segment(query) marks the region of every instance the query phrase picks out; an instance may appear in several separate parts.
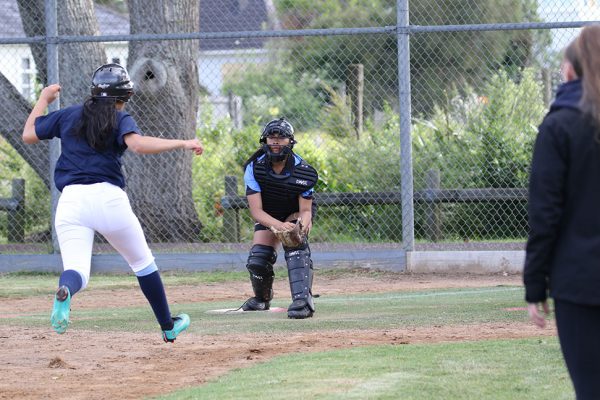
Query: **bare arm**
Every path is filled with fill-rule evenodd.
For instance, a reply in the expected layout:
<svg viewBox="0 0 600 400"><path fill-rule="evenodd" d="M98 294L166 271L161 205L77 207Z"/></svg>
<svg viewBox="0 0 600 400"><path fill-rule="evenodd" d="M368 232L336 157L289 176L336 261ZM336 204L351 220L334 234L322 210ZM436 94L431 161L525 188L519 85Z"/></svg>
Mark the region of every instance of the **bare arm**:
<svg viewBox="0 0 600 400"><path fill-rule="evenodd" d="M301 218L303 228L304 232L308 234L312 227L312 205L313 199L306 199L299 195L299 218Z"/></svg>
<svg viewBox="0 0 600 400"><path fill-rule="evenodd" d="M35 120L40 116L44 115L49 104L50 104L59 97L60 87L58 84L53 84L43 89L38 100L32 110L25 123L25 124L22 136L23 141L27 144L32 144L40 141L35 132Z"/></svg>
<svg viewBox="0 0 600 400"><path fill-rule="evenodd" d="M271 216L263 210L262 202L262 198L260 193L256 193L247 196L248 201L249 205L249 209L252 217L255 221L267 227L273 227L278 230L285 230L293 228L294 224L290 222L283 222L276 219Z"/></svg>
<svg viewBox="0 0 600 400"><path fill-rule="evenodd" d="M128 148L135 153L144 154L155 154L178 149L184 149L193 150L196 155L201 155L204 149L202 143L197 139L182 140L176 139L169 139L146 136L142 136L133 132L124 136L124 140Z"/></svg>

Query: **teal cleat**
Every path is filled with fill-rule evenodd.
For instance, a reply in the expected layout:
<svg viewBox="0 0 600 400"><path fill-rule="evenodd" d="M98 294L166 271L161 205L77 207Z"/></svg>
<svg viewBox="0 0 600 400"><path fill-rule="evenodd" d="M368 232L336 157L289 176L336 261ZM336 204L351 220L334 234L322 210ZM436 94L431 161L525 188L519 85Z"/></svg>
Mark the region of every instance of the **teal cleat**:
<svg viewBox="0 0 600 400"><path fill-rule="evenodd" d="M190 317L186 314L182 313L173 318L174 325L171 330L162 330L163 336L163 340L166 342L174 342L177 336L182 332L188 328L190 324Z"/></svg>
<svg viewBox="0 0 600 400"><path fill-rule="evenodd" d="M66 332L69 322L70 305L71 301L71 295L69 289L65 286L61 286L57 291L55 297L53 306L53 310L51 316L51 323L53 328L58 334L62 334Z"/></svg>

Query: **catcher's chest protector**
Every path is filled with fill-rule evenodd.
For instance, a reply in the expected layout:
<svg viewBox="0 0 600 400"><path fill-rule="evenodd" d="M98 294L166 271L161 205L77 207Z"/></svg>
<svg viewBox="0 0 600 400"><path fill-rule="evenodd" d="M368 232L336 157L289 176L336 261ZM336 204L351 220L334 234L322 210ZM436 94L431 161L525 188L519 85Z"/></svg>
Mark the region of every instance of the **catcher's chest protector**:
<svg viewBox="0 0 600 400"><path fill-rule="evenodd" d="M260 160L255 162L253 168L254 176L261 188L261 196L264 210L276 218L285 218L290 214L298 211L299 205L297 199L300 194L314 187L318 179L318 175L317 171L303 160L299 164L292 167L290 175L278 175L272 172L265 160Z"/></svg>

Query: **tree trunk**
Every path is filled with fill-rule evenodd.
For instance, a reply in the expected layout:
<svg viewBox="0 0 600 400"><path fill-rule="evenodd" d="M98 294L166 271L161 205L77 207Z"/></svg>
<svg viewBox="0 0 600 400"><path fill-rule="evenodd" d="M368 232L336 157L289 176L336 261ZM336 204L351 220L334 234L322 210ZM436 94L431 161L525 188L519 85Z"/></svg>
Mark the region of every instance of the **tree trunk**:
<svg viewBox="0 0 600 400"><path fill-rule="evenodd" d="M71 43L59 45L59 80L61 84L61 91L60 98L62 107L80 103L91 94L90 91L91 77L95 69L106 62L106 56L104 45L98 42L90 42L86 43ZM99 29L95 14L93 0L62 0L57 2L58 6L58 35L80 36L87 35L99 35Z"/></svg>
<svg viewBox="0 0 600 400"><path fill-rule="evenodd" d="M135 85L136 94L129 106L142 131L150 135L171 138L191 138L195 136L196 113L198 106L198 41L138 42L130 43L129 70ZM191 153L172 152L165 154L141 157L127 152L124 163L130 197L150 241L197 241L201 226L196 213L192 196ZM198 0L156 1L132 0L129 4L132 33L198 32L199 16L199 4ZM63 107L82 102L89 93L90 78L95 68L107 61L101 42L61 44L59 48L59 80L62 87L60 100ZM0 106L4 111L0 116L3 128L0 133L33 168L49 188L48 145L24 146L21 139L23 125L32 107L4 77L0 75L0 87L4 94L0 99ZM63 35L97 35L98 29L92 0L58 0L58 34ZM45 36L45 29L43 0L17 0L26 36ZM46 47L42 44L31 46L41 83L46 86Z"/></svg>
<svg viewBox="0 0 600 400"><path fill-rule="evenodd" d="M0 97L0 126L2 126L0 134L28 163L32 168L40 177L48 188L50 187L48 149L49 147L47 142L32 146L24 144L22 140L22 133L25 122L32 108L30 104L4 76L0 74L0 92L3 94Z"/></svg>
<svg viewBox="0 0 600 400"><path fill-rule="evenodd" d="M199 92L197 62L199 50L198 40L130 42L128 70L135 85L135 94L127 107L144 134L157 137L187 139L195 137ZM201 226L195 208L192 195L192 153L181 150L162 154L141 156L127 152L124 160L128 189L134 207L150 242L198 242ZM131 34L152 33L186 33L199 31L199 0L158 0L150 2L143 0L129 0Z"/></svg>
<svg viewBox="0 0 600 400"><path fill-rule="evenodd" d="M23 28L27 37L45 36L45 15L44 0L17 0L18 6ZM36 80L40 85L45 85L47 81L47 60L46 47L43 42L38 44L30 44L30 49L34 58L37 70Z"/></svg>
<svg viewBox="0 0 600 400"><path fill-rule="evenodd" d="M0 75L0 89L4 95L0 97L0 106L3 112L0 116L0 122L3 127L0 133L15 149L42 179L46 186L50 187L49 173L48 142L29 147L22 143L21 136L24 123L32 108L28 100L24 99L5 77ZM76 43L59 46L59 80L62 87L60 99L62 106L69 105L82 101L89 92L90 78L95 68L104 62L106 58L102 43ZM96 35L98 31L92 0L66 0L58 2L58 32L62 35ZM26 36L45 36L44 0L17 0ZM46 49L45 44L32 44L31 50L38 72L38 80L42 85L46 85L47 70Z"/></svg>

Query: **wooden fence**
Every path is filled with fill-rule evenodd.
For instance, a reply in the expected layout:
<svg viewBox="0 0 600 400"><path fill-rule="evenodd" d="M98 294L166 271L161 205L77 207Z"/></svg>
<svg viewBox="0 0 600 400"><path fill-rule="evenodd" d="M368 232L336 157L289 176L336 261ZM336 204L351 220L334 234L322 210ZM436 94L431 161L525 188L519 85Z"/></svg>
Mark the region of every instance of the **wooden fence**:
<svg viewBox="0 0 600 400"><path fill-rule="evenodd" d="M441 240L443 224L440 204L445 203L472 203L510 201L528 201L528 190L524 188L485 188L463 189L440 189L440 171L430 170L427 176L427 189L414 191L413 198L414 203L428 203L433 206L428 207L426 221L427 237L434 242ZM352 206L402 204L401 193L394 190L394 192L351 192L329 193L315 193L315 200L319 207ZM237 178L233 176L225 176L225 194L221 199L221 205L224 210L224 220L223 229L225 240L231 242L239 242L240 238L239 222L239 210L249 208L246 196L237 195Z"/></svg>
<svg viewBox="0 0 600 400"><path fill-rule="evenodd" d="M24 179L13 179L11 183L12 185L12 197L8 198L0 198L0 211L7 211L7 238L8 242L24 242L24 231L25 193L25 183Z"/></svg>

